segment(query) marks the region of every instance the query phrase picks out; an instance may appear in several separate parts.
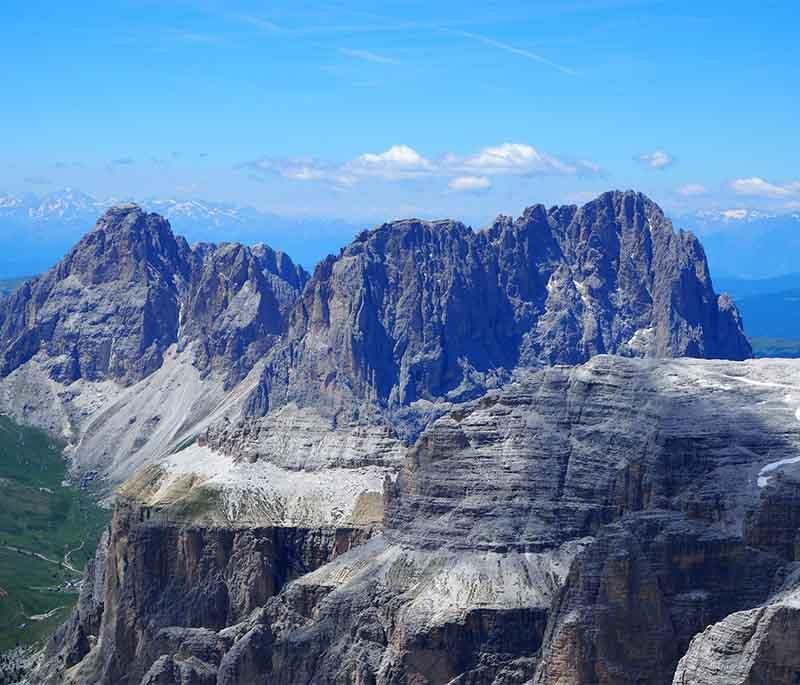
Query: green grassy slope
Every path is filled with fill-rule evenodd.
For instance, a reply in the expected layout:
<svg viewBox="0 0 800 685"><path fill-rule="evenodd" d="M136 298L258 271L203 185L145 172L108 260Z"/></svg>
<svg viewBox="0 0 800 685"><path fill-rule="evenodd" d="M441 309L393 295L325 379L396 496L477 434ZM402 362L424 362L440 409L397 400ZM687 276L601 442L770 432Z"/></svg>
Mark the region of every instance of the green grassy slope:
<svg viewBox="0 0 800 685"><path fill-rule="evenodd" d="M0 415L0 652L20 642L26 644L46 636L66 615L77 599L76 581L81 579L81 571L92 554L110 514L95 504L89 492L61 485L67 473L61 447L40 431L19 426ZM69 566L64 564L65 555L69 552ZM54 610L52 616L42 616Z"/></svg>

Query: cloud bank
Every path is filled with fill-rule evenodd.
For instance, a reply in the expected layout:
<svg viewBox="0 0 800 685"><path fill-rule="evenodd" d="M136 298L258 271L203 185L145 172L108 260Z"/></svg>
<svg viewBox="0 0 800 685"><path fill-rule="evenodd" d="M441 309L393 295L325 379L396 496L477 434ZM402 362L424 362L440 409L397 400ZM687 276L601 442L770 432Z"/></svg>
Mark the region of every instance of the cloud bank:
<svg viewBox="0 0 800 685"><path fill-rule="evenodd" d="M406 144L396 144L379 153L366 152L344 163L338 163L312 158L262 158L240 164L237 168L256 174L275 173L292 181L321 181L340 187L351 187L365 180L374 179L391 182L407 181L429 177L445 179L450 190L461 192L485 191L492 187L491 178L499 176L575 176L598 175L603 172L600 166L588 160L568 161L542 151L529 144L506 142L495 146L489 146L467 155L447 153L435 159L427 157Z"/></svg>

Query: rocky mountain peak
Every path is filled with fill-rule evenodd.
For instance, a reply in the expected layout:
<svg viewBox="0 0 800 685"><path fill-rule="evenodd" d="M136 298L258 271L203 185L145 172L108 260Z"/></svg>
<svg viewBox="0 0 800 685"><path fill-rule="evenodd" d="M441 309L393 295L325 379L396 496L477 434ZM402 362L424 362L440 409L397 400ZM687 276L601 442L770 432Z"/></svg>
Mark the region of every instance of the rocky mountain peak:
<svg viewBox="0 0 800 685"><path fill-rule="evenodd" d="M137 204L128 203L112 207L99 218L93 230L86 234L61 263L61 277L71 274L79 274L82 280L95 283L117 280L125 281L148 280L160 278L176 287L175 278L184 279L188 277L186 265L190 248L185 240L174 235L168 222L157 214L144 212Z"/></svg>
<svg viewBox="0 0 800 685"><path fill-rule="evenodd" d="M602 353L652 357L684 356L741 359L752 356L737 313L731 302L718 303L701 245L692 234L676 232L657 204L640 193L612 191L580 207L531 205L515 220L501 215L490 227L477 232L459 222L406 220L384 224L360 235L335 258L329 259L315 272L293 314L289 334L290 358L271 364L260 392L259 410L288 401L318 403L322 396L336 404L372 399L395 409L422 399L463 400L503 381L516 368L562 363L576 364Z"/></svg>
<svg viewBox="0 0 800 685"><path fill-rule="evenodd" d="M109 207L96 224L53 269L19 289L0 309L0 339L4 351L2 373L9 374L38 354L52 377L64 381L112 378L128 383L140 380L161 366L165 350L173 343L196 347L195 362L204 373L215 369L234 382L242 377L286 330L286 319L308 276L286 256L263 246L255 250L236 243L198 245L192 250L184 238L174 235L167 220L132 203Z"/></svg>

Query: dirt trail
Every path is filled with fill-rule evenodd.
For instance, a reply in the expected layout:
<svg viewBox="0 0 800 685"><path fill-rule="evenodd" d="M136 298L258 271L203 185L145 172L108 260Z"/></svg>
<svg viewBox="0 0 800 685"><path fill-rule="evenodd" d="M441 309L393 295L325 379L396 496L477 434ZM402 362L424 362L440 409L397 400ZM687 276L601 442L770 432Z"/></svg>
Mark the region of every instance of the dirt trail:
<svg viewBox="0 0 800 685"><path fill-rule="evenodd" d="M38 621L42 621L47 619L53 616L58 612L66 608L67 607L57 607L45 613L28 616L28 620Z"/></svg>
<svg viewBox="0 0 800 685"><path fill-rule="evenodd" d="M72 549L68 550L65 554L63 558L63 565L70 570L76 573L82 574L84 571L76 568L71 564L70 557L72 553L81 550L85 545L85 540L81 541L80 545Z"/></svg>
<svg viewBox="0 0 800 685"><path fill-rule="evenodd" d="M69 551L65 555L64 560L60 561L51 559L40 553L9 545L3 545L2 547L10 551L19 553L38 558L48 563L59 566L63 566L72 572L77 574L81 574L84 572L76 568L69 563L68 558L72 551L77 551L80 547Z"/></svg>

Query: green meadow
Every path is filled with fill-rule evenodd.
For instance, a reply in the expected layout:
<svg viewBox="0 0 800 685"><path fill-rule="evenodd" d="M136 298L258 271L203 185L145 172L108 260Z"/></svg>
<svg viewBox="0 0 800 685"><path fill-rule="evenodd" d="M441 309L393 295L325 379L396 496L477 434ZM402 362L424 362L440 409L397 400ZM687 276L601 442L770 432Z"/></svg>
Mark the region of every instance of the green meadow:
<svg viewBox="0 0 800 685"><path fill-rule="evenodd" d="M67 476L67 466L61 445L41 431L20 426L0 415L0 652L18 644L30 644L46 637L63 621L77 600L78 592L76 585L109 518L110 513L94 504L91 492L62 484Z"/></svg>

